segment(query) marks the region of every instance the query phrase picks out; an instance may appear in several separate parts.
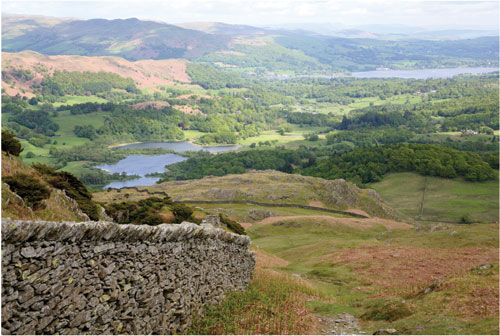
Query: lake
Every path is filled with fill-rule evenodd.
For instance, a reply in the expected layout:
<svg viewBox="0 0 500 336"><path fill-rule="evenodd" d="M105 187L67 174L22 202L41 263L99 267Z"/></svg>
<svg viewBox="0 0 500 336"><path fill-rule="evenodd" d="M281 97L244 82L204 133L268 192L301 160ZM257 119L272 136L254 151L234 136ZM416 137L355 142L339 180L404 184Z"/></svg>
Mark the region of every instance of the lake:
<svg viewBox="0 0 500 336"><path fill-rule="evenodd" d="M394 78L417 79L446 78L450 78L457 75L464 74L473 74L490 73L500 70L497 68L491 68L480 67L476 68L456 68L434 69L406 70L382 70L359 72L353 72L351 77L364 78Z"/></svg>
<svg viewBox="0 0 500 336"><path fill-rule="evenodd" d="M136 179L125 181L116 181L108 184L103 188L118 188L136 186L143 186L155 184L159 178L155 177L145 177L146 174L158 172L164 172L164 167L168 165L186 160L187 158L173 153L150 156L136 155L131 155L120 161L115 164L106 164L95 166L110 173L120 173L125 172L129 175L138 175L142 177ZM213 153L226 152L238 149L240 146L236 145L218 146L201 146L193 144L189 142L148 142L122 146L119 148L164 148L173 150L177 152L194 151L203 150Z"/></svg>
<svg viewBox="0 0 500 336"><path fill-rule="evenodd" d="M379 70L358 72L354 72L350 75L343 75L341 74L328 76L326 75L299 75L295 76L289 75L268 76L268 78L282 79L297 78L340 78L345 77L368 78L393 78L416 79L447 78L462 74L474 74L489 73L499 71L499 68L483 67L476 67L474 68L452 68L430 69L406 70Z"/></svg>

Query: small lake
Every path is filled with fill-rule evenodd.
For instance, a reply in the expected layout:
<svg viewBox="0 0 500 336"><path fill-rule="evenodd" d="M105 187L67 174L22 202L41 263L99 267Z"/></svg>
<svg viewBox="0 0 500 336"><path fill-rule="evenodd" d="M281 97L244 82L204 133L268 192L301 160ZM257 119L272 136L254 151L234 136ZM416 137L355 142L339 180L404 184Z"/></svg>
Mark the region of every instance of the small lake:
<svg viewBox="0 0 500 336"><path fill-rule="evenodd" d="M474 68L449 68L429 69L407 70L380 70L357 72L353 72L349 75L344 75L340 74L336 75L295 75L284 75L268 76L268 78L279 79L302 78L328 78L326 79L335 78L349 77L362 78L392 78L415 79L447 78L462 74L476 74L496 72L499 71L499 68L483 67L476 67Z"/></svg>
<svg viewBox="0 0 500 336"><path fill-rule="evenodd" d="M145 177L146 174L158 172L164 172L165 166L186 160L187 158L173 153L150 156L136 155L131 155L120 161L115 164L106 164L95 166L110 173L120 173L125 172L129 175L138 175L142 177L136 179L125 181L116 181L108 184L103 188L117 188L137 186L143 186L155 184L159 178L155 177ZM236 145L218 146L201 146L193 144L189 142L148 142L122 146L119 148L164 148L173 150L177 152L194 151L202 150L214 153L226 152L238 149L240 146Z"/></svg>

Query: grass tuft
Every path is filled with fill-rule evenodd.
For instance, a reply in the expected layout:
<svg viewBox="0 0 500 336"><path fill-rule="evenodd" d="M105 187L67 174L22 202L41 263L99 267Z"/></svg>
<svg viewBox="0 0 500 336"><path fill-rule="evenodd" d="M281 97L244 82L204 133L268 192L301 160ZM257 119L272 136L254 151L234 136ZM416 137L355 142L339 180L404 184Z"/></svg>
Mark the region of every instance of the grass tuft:
<svg viewBox="0 0 500 336"><path fill-rule="evenodd" d="M371 302L367 305L367 311L361 315L361 318L367 320L373 320L375 321L380 320L391 321L395 321L408 316L412 315L413 313L405 302L402 301L395 298L386 298L384 299L378 299Z"/></svg>
<svg viewBox="0 0 500 336"><path fill-rule="evenodd" d="M244 292L233 292L226 296L220 304L204 307L203 316L195 319L188 334L203 334L207 335L228 334L308 334L314 323L314 317L309 312L306 307L307 298L313 296L313 291L303 284L288 276L282 275L270 270L256 268L253 281Z"/></svg>

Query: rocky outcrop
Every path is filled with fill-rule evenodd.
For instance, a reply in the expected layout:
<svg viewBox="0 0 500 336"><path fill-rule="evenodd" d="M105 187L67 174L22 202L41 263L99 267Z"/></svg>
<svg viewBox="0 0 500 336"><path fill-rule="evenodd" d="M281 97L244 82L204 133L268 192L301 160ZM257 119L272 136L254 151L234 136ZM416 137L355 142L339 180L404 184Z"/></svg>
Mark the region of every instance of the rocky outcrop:
<svg viewBox="0 0 500 336"><path fill-rule="evenodd" d="M194 315L200 312L203 305L218 302L226 292L245 289L252 277L255 262L253 253L248 251L250 240L247 236L236 235L210 226L200 226L190 223L152 226L142 225L123 225L107 222L58 222L20 221L2 219L2 333L7 334L163 334L182 333L188 329Z"/></svg>
<svg viewBox="0 0 500 336"><path fill-rule="evenodd" d="M261 220L270 217L276 216L278 215L268 210L252 209L250 210L247 211L247 212L253 220Z"/></svg>

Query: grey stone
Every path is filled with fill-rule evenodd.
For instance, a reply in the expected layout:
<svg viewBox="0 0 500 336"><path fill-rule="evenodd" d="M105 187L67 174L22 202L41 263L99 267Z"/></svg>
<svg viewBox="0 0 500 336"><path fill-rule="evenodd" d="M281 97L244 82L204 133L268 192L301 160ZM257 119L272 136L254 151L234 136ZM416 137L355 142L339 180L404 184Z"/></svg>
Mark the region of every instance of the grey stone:
<svg viewBox="0 0 500 336"><path fill-rule="evenodd" d="M373 335L393 335L398 333L396 329L390 328L386 329L380 329L376 331L375 331Z"/></svg>
<svg viewBox="0 0 500 336"><path fill-rule="evenodd" d="M36 251L32 246L27 246L29 247L22 248L20 253L21 253L22 256L26 258L32 258L37 256L37 252Z"/></svg>
<svg viewBox="0 0 500 336"><path fill-rule="evenodd" d="M486 264L482 265L478 268L483 270L487 269L491 269L493 266L490 264Z"/></svg>
<svg viewBox="0 0 500 336"><path fill-rule="evenodd" d="M202 304L219 302L226 292L236 290L243 290L251 280L255 261L254 253L248 251L251 239L209 226L204 227L188 222L173 225L165 224L154 227L98 222L73 223L69 222L16 221L2 219L2 244L5 257L2 261L3 271L2 320L5 333L35 332L39 334L98 334L107 333L140 334L159 333L163 334L184 333L192 322L192 314L199 313ZM18 271L21 264L23 272Z"/></svg>
<svg viewBox="0 0 500 336"><path fill-rule="evenodd" d="M29 286L25 286L21 292L19 293L18 302L22 304L23 303L34 297L35 293L35 292L32 286L27 285Z"/></svg>

